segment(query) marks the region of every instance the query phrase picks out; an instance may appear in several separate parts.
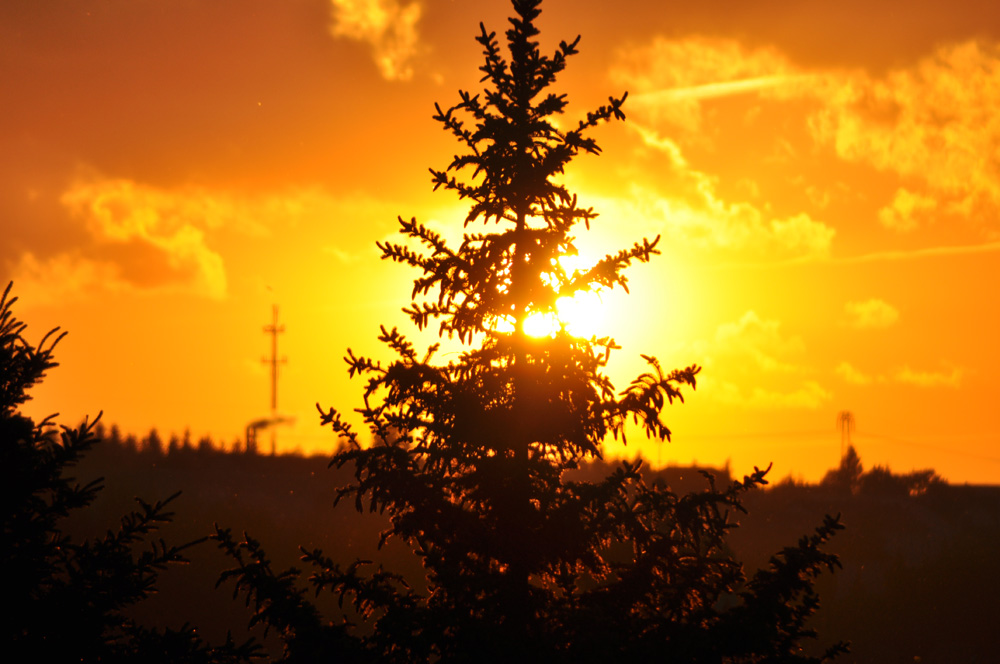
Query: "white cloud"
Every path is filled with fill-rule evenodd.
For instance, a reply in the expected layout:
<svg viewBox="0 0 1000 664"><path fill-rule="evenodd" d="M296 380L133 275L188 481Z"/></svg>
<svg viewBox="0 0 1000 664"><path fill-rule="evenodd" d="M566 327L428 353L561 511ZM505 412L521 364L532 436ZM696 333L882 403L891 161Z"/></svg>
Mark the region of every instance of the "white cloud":
<svg viewBox="0 0 1000 664"><path fill-rule="evenodd" d="M376 64L382 76L388 80L408 80L413 76L412 61L419 51L419 36L417 27L423 11L421 1L403 2L399 0L331 0L332 14L331 34L335 37L342 37L366 43L371 47Z"/></svg>
<svg viewBox="0 0 1000 664"><path fill-rule="evenodd" d="M899 319L899 312L895 308L883 301L876 298L872 298L864 301L849 302L844 306L847 317L846 324L857 329L864 329L885 328L894 324Z"/></svg>

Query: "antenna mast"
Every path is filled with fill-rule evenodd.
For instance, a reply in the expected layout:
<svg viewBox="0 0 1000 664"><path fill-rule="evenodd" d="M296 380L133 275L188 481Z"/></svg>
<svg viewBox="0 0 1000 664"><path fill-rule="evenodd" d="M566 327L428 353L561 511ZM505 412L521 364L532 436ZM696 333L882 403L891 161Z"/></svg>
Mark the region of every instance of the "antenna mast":
<svg viewBox="0 0 1000 664"><path fill-rule="evenodd" d="M845 459L846 449L851 443L851 434L855 428L855 418L852 412L844 410L838 413L837 420L837 424L841 432L841 459Z"/></svg>
<svg viewBox="0 0 1000 664"><path fill-rule="evenodd" d="M271 418L273 422L277 423L277 391L278 363L285 364L288 359L278 357L278 334L285 331L284 325L278 325L278 307L275 303L273 307L272 324L264 327L263 331L271 335L272 343L271 358L262 358L262 361L271 365ZM276 426L271 426L271 456L276 454Z"/></svg>

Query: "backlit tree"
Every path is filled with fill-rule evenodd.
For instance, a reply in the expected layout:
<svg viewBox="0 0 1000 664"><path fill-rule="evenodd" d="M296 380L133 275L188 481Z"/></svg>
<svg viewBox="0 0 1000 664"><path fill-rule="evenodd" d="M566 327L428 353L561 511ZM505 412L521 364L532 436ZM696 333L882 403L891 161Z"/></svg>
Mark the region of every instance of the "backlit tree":
<svg viewBox="0 0 1000 664"><path fill-rule="evenodd" d="M289 573L273 573L256 541L238 542L221 530L220 542L240 563L231 572L262 620L284 632L289 661L332 647L355 658L383 661L580 661L666 658L672 661L791 661L801 656L800 640L810 634L803 622L815 608L812 577L837 562L818 548L840 525L829 517L814 535L775 556L770 567L748 581L723 541L743 492L765 482L763 470L721 489L708 477L703 492L683 496L644 483L640 464L624 463L601 483L574 481L569 474L583 461L601 458L604 441L639 434L666 442L672 434L661 417L664 407L695 387L698 365L667 372L653 356L643 356L649 368L619 392L604 373L615 344L611 338L580 338L563 329L535 338L525 331L532 316L554 315L557 299L596 289L626 288L625 267L657 255L660 237L641 239L584 269L568 269L560 258L576 254L575 236L598 216L560 182L565 168L577 154L601 152L590 131L606 121L622 120L625 96L613 98L565 130L556 120L568 101L550 90L580 41L562 42L551 56L542 54L536 40L540 0L515 0L504 54L494 33L481 26L483 92L461 92L456 106L437 109L435 119L462 145L445 170L432 170L433 185L469 202L463 238L456 246L415 219L399 219L403 242L379 244L384 258L413 267L418 271L406 312L418 329L430 326L462 343L464 350L447 361L437 358L437 345L420 352L399 330L383 328L380 337L395 356L389 363L348 352L349 374L365 379L363 417L375 440L369 447L339 410L321 410L322 418L346 443L332 463L353 469L354 482L339 492L359 509L387 514L391 525L382 537L403 540L424 563L425 585L358 563L343 568L317 550L303 553L314 566L313 585L351 601L362 626L323 622Z"/></svg>
<svg viewBox="0 0 1000 664"><path fill-rule="evenodd" d="M50 418L37 422L21 413L21 406L29 399L28 390L41 381L47 371L56 366L52 351L64 335L53 329L36 346L24 338L25 325L14 317L11 306L16 302L9 284L0 298L0 542L0 585L3 602L10 610L0 625L0 637L6 662L186 662L207 664L248 662L259 650L252 642L237 646L231 640L217 647L207 645L188 624L180 629L149 628L135 622L129 612L155 592L160 573L168 566L185 562L185 550L194 543L175 546L154 537L158 528L173 517L167 506L175 496L152 504L139 500L139 508L123 516L119 527L93 539L77 539L66 533L68 519L92 505L103 485L100 479L80 484L70 473L97 441L95 421L58 431Z"/></svg>

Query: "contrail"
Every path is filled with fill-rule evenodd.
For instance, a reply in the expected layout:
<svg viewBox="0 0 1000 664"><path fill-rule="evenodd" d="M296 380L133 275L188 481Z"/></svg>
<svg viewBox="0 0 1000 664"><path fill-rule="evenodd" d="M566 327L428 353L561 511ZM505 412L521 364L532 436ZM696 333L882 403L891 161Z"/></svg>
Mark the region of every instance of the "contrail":
<svg viewBox="0 0 1000 664"><path fill-rule="evenodd" d="M844 265L911 260L926 258L990 253L1000 251L1000 242L992 242L982 244L932 247L923 249L874 252L855 256L838 257L818 256L806 256L771 262L726 263L717 267L724 268L771 268L801 265Z"/></svg>
<svg viewBox="0 0 1000 664"><path fill-rule="evenodd" d="M773 75L737 80L703 84L680 88L675 88L638 94L629 99L641 104L657 104L672 101L687 99L705 99L749 93L763 89L777 87L791 82L810 78L805 75L790 76L786 75Z"/></svg>

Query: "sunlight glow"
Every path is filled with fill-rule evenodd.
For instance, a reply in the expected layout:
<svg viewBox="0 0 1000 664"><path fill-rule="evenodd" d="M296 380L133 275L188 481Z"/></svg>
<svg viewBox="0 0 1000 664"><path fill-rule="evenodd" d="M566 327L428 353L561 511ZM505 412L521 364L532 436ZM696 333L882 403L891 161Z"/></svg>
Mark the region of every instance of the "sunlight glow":
<svg viewBox="0 0 1000 664"><path fill-rule="evenodd" d="M562 327L573 336L584 338L608 333L603 329L604 309L599 293L591 291L579 292L575 297L561 297L556 302L556 313L535 313L525 321L525 330L528 335L536 337L554 336Z"/></svg>
<svg viewBox="0 0 1000 664"><path fill-rule="evenodd" d="M530 336L539 338L543 337L552 336L559 330L559 324L555 317L550 313L543 313L539 312L531 315L525 320L524 327L526 333Z"/></svg>

